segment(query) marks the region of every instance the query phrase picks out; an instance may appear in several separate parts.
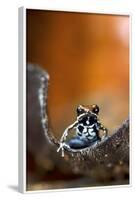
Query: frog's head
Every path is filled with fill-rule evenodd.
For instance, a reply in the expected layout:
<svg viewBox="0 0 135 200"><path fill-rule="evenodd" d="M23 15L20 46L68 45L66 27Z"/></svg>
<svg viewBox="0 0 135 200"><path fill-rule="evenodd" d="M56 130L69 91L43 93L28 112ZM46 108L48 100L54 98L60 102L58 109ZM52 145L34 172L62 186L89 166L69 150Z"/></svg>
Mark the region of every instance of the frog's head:
<svg viewBox="0 0 135 200"><path fill-rule="evenodd" d="M93 113L97 115L98 115L99 111L99 109L98 105L94 104L89 106L79 105L77 108L77 116L79 116L86 113Z"/></svg>

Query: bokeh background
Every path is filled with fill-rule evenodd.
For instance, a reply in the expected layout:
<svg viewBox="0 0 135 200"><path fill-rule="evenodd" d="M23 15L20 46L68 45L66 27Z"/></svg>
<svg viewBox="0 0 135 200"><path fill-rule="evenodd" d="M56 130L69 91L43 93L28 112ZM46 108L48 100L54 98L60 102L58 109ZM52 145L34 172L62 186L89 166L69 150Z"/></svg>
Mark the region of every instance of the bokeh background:
<svg viewBox="0 0 135 200"><path fill-rule="evenodd" d="M75 120L76 116L76 109L79 104L89 105L94 103L99 105L100 109L100 118L103 123L109 130L109 134L128 117L129 113L129 16L112 15L104 14L77 13L57 11L48 11L27 9L27 62L39 64L49 73L50 77L48 95L48 107L49 123L56 137L60 138L65 128Z"/></svg>

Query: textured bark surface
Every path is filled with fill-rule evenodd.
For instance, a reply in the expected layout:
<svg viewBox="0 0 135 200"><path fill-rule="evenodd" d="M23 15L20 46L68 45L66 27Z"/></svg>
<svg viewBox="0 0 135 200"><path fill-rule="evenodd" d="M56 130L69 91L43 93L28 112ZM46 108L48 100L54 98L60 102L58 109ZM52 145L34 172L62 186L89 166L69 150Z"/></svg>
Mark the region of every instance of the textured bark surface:
<svg viewBox="0 0 135 200"><path fill-rule="evenodd" d="M65 150L65 155L63 159L61 156L61 152L57 154L57 149L59 145L59 140L58 142L50 129L48 125L47 106L47 96L49 76L48 74L37 66L30 64L27 67L27 162L28 160L27 170L31 169L30 155L34 155L34 160L38 160L38 165L40 165L40 171L44 170L45 171L52 169L53 173L57 168L57 173L64 174L65 177L70 177L75 179L79 174L79 178L83 176L83 185L81 180L79 185L72 182L71 187L78 187L90 185L115 184L124 184L128 183L128 179L129 171L128 167L129 159L129 120L125 120L119 127L118 129L114 131L113 135L108 138L104 141L96 146L92 148L88 148L80 153L75 153L71 150L69 151ZM28 181L27 184L28 184L34 180L29 179L29 174L27 174ZM62 188L62 186L51 186L48 188ZM38 188L43 189L47 187L43 185ZM86 180L89 176L93 182ZM69 187L66 183L63 187ZM32 187L28 186L29 189L33 189Z"/></svg>

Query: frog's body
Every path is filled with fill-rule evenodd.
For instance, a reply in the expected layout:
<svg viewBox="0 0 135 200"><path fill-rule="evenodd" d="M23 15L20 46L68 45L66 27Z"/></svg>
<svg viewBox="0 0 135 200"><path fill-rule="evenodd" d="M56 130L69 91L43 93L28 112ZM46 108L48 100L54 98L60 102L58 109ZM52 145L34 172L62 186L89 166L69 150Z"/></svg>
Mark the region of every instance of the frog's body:
<svg viewBox="0 0 135 200"><path fill-rule="evenodd" d="M66 129L61 138L60 142L60 146L58 150L58 151L65 146L75 150L80 149L86 148L101 140L102 139L99 135L99 131L101 130L103 131L105 136L107 136L107 130L100 122L98 118L99 108L98 106L94 104L95 105L89 106L81 106L83 105L78 106L77 111L77 120L71 125ZM69 132L71 129L75 129L76 133L76 135L68 141L66 141L66 138L69 133Z"/></svg>

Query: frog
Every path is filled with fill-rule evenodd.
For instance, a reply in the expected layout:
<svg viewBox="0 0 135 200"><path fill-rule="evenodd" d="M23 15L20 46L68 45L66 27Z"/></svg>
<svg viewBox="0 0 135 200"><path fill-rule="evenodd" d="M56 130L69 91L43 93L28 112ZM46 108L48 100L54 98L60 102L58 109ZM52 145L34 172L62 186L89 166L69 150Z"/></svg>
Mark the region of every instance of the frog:
<svg viewBox="0 0 135 200"><path fill-rule="evenodd" d="M72 150L74 152L80 151L84 149L89 148L97 144L102 141L106 138L108 137L108 129L104 127L104 126L100 121L98 116L99 114L99 107L97 104L94 104L90 105L79 105L76 110L77 117L76 118L75 122L67 127L64 132L61 138L59 143L59 147L57 150L58 153L61 149L62 151L62 158L64 155L64 149ZM69 135L71 130L72 130L74 129L76 134L69 140L66 140L68 135ZM100 130L103 131L103 135L101 137L100 134Z"/></svg>

